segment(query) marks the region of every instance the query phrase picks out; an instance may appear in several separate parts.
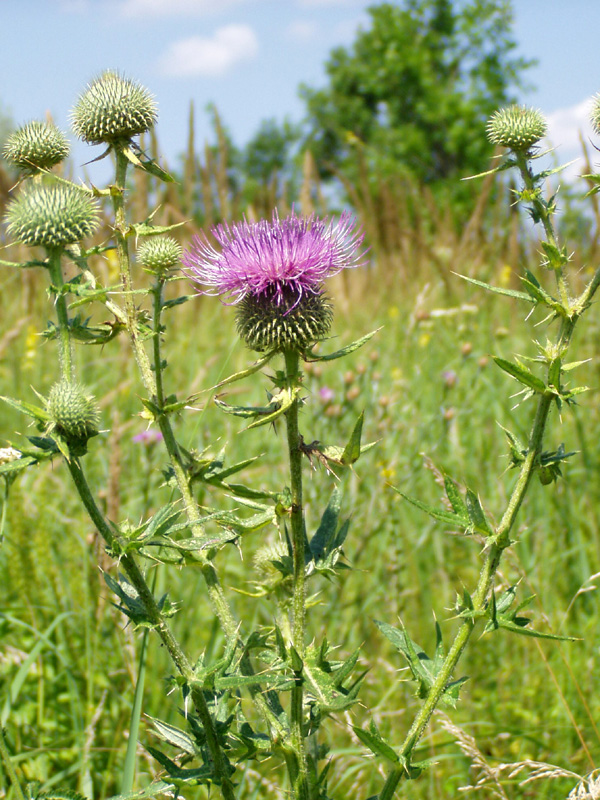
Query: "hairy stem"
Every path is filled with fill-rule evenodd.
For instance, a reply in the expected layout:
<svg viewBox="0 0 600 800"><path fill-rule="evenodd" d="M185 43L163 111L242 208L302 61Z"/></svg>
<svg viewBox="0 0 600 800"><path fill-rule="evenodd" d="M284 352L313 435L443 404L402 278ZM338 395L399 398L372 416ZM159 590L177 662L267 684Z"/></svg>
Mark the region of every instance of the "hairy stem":
<svg viewBox="0 0 600 800"><path fill-rule="evenodd" d="M60 348L59 353L59 360L61 375L61 379L71 382L74 376L71 339L66 297L62 290L64 283L61 262L62 249L53 248L48 251L48 263L51 283L57 293L55 302L59 333Z"/></svg>
<svg viewBox="0 0 600 800"><path fill-rule="evenodd" d="M505 511L495 533L488 541L486 558L473 596L473 614L462 622L437 677L421 707L400 749L401 765L390 772L377 800L390 800L394 797L396 788L401 779L409 776L409 767L412 754L442 696L475 627L475 620L484 614L503 551L511 544L510 534L542 452L545 429L554 396L552 390L546 390L539 398L529 439L527 455L521 467L518 478ZM564 353L570 344L574 328L581 314L588 306L600 283L600 269L598 269L590 283L575 304L579 311L568 318L563 318L557 340L557 348Z"/></svg>
<svg viewBox="0 0 600 800"><path fill-rule="evenodd" d="M296 397L286 413L287 439L289 456L291 500L291 513L290 522L293 551L293 594L292 645L301 662L304 661L305 649L306 605L305 566L305 539L302 490L302 458L298 418L299 414L299 401ZM296 800L309 800L308 766L303 731L303 679L301 663L298 669L294 669L295 685L291 693L291 729L292 745L298 757L299 772L295 777L294 787ZM299 381L299 356L297 351L289 350L284 353L288 388L292 389L296 387Z"/></svg>
<svg viewBox="0 0 600 800"><path fill-rule="evenodd" d="M164 364L161 353L161 340L162 326L161 322L164 281L163 277L158 277L153 289L153 365L156 378L156 391L153 399L159 411L157 419L174 472L179 490L183 500L186 514L193 536L201 536L205 532L199 519L199 510L191 490L179 448L168 416L165 410L165 402L163 384L163 374ZM240 662L240 667L243 674L249 676L255 673L239 632L239 627L234 618L215 569L211 562L201 550L197 556L213 609L224 633L229 641L235 641L242 654ZM275 693L266 692L257 684L249 686L249 691L256 707L268 729L272 731L272 739L275 747L283 747L286 761L292 756L286 750L286 740L290 732L282 722L281 707Z"/></svg>
<svg viewBox="0 0 600 800"><path fill-rule="evenodd" d="M227 762L220 745L215 727L202 688L197 685L193 668L162 614L134 557L128 553L120 555L119 563L136 591L149 623L159 636L177 669L190 687L192 700L204 730L215 769L215 776L220 783L223 796L226 800L234 800L235 796L229 774ZM121 551L119 542L95 502L79 460L73 456L66 462L79 494L90 517L109 548L115 552Z"/></svg>
<svg viewBox="0 0 600 800"><path fill-rule="evenodd" d="M534 176L526 154L520 152L516 154L516 163L526 188L532 194L532 204L544 229L548 243L553 247L558 248L558 242L555 231L549 211L546 205L539 197L537 193L535 176ZM562 266L554 269L561 302L566 310L569 306L569 296L567 280Z"/></svg>

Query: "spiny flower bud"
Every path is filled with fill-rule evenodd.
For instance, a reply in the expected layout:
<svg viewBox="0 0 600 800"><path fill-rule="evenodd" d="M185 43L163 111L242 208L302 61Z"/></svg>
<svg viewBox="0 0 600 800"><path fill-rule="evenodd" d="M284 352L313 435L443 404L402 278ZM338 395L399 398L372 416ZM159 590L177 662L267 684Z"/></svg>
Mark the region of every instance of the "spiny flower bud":
<svg viewBox="0 0 600 800"><path fill-rule="evenodd" d="M47 408L53 423L58 432L68 439L86 440L90 437L98 433L99 412L92 396L79 384L64 380L52 386L47 401Z"/></svg>
<svg viewBox="0 0 600 800"><path fill-rule="evenodd" d="M593 103L590 114L590 120L593 128L596 134L600 134L600 93L594 97Z"/></svg>
<svg viewBox="0 0 600 800"><path fill-rule="evenodd" d="M179 264L182 256L183 250L180 244L173 237L153 237L144 242L137 251L137 260L145 269L158 274L165 272Z"/></svg>
<svg viewBox="0 0 600 800"><path fill-rule="evenodd" d="M124 78L112 71L106 71L99 78L92 82L78 100L71 114L73 129L79 138L92 144L105 143L111 144L119 140L127 140L150 129L155 124L157 117L157 106L153 98L146 88L135 82Z"/></svg>
<svg viewBox="0 0 600 800"><path fill-rule="evenodd" d="M248 295L241 300L237 308L236 324L239 335L251 349L261 352L278 351L289 349L303 351L310 345L326 337L330 329L333 318L333 308L325 296L320 293L303 295L298 299L295 295L284 292L277 303L273 292L268 291L258 295Z"/></svg>
<svg viewBox="0 0 600 800"><path fill-rule="evenodd" d="M24 244L32 246L40 245L49 248L59 248L79 241L92 233L98 225L98 211L96 202L85 192L75 186L66 184L35 184L27 187L9 207L7 214L9 234Z"/></svg>
<svg viewBox="0 0 600 800"><path fill-rule="evenodd" d="M514 151L525 152L546 135L547 129L547 123L541 112L535 109L517 105L513 105L496 111L489 120L486 127L487 135L490 142L495 145L499 145L509 148Z"/></svg>
<svg viewBox="0 0 600 800"><path fill-rule="evenodd" d="M34 174L41 170L47 170L64 160L69 154L69 144L67 138L55 125L40 121L33 121L20 128L8 137L3 152L5 159L12 163L28 174Z"/></svg>
<svg viewBox="0 0 600 800"><path fill-rule="evenodd" d="M271 544L267 544L257 550L253 559L254 565L257 571L261 574L263 578L273 578L282 575L273 562L282 562L283 559L290 556L289 550L285 541L278 541Z"/></svg>

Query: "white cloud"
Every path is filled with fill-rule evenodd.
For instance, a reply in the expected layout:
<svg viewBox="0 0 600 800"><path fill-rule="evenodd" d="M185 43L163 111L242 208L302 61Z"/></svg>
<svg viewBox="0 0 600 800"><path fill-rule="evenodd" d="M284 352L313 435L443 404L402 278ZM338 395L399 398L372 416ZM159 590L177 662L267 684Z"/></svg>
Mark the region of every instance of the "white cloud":
<svg viewBox="0 0 600 800"><path fill-rule="evenodd" d="M251 60L257 55L259 47L257 37L250 26L238 24L231 24L218 29L212 37L194 36L173 42L159 59L159 68L162 74L173 76L219 76L225 74L238 63Z"/></svg>
<svg viewBox="0 0 600 800"><path fill-rule="evenodd" d="M555 149L552 155L555 165L568 165L554 178L562 183L569 182L577 182L581 173L586 172L581 137L593 164L595 160L595 153L589 141L597 143L598 136L594 133L589 118L593 98L588 98L579 103L569 107L562 108L545 115L548 124L547 145Z"/></svg>
<svg viewBox="0 0 600 800"><path fill-rule="evenodd" d="M304 43L312 41L318 36L319 30L317 24L311 21L301 20L296 20L289 24L286 30L286 34L289 39L297 42Z"/></svg>
<svg viewBox="0 0 600 800"><path fill-rule="evenodd" d="M593 133L589 117L593 99L589 98L575 105L557 110L546 116L548 127L548 137L552 145L566 151L581 151L580 136L581 133L586 141Z"/></svg>
<svg viewBox="0 0 600 800"><path fill-rule="evenodd" d="M197 16L216 11L220 12L228 7L246 2L246 0L203 0L118 0L120 12L123 16L141 18L164 16Z"/></svg>

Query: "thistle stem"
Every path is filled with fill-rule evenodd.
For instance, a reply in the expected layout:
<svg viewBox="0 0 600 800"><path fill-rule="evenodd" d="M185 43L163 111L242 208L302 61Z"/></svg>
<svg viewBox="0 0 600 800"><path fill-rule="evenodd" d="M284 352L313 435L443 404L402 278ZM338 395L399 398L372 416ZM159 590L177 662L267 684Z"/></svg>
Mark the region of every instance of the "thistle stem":
<svg viewBox="0 0 600 800"><path fill-rule="evenodd" d="M121 555L119 563L136 591L148 620L161 639L177 669L190 687L192 700L206 736L207 743L215 769L215 777L219 781L224 800L235 800L235 793L229 777L229 768L219 742L217 733L202 688L197 684L193 668L163 616L134 557L129 552ZM90 517L109 548L115 551L120 551L119 541L96 504L79 461L73 456L66 462L78 492Z"/></svg>
<svg viewBox="0 0 600 800"><path fill-rule="evenodd" d="M64 283L61 262L62 248L53 248L48 251L48 264L51 283L57 293L55 302L59 333L60 348L59 355L59 361L62 379L70 382L74 379L73 368L72 348L66 297L62 290Z"/></svg>
<svg viewBox="0 0 600 800"><path fill-rule="evenodd" d="M298 418L299 414L299 401L297 397L285 414L286 419L290 474L291 504L290 522L293 552L293 590L292 645L301 662L299 670L294 669L295 683L291 693L291 735L293 747L298 757L299 771L294 783L295 796L297 800L309 800L309 790L308 765L303 732L303 681L302 668L305 652L306 604L305 569L305 539L302 490L302 457ZM287 349L284 353L285 361L287 385L291 391L298 385L300 379L298 351Z"/></svg>
<svg viewBox="0 0 600 800"><path fill-rule="evenodd" d="M472 600L473 605L472 614L462 622L441 668L400 749L401 765L390 772L377 800L392 800L397 786L401 779L408 776L412 754L442 696L474 629L476 620L484 614L503 551L511 545L510 534L542 452L544 434L554 395L553 391L547 390L539 398L529 440L527 455L521 469L507 506L495 533L488 541L487 553ZM600 283L600 267L577 302L578 314L562 319L557 341L558 349L563 353L568 347L576 324L581 314L588 306Z"/></svg>
<svg viewBox="0 0 600 800"><path fill-rule="evenodd" d="M164 278L158 277L153 288L153 372L156 381L155 386L154 400L159 411L157 419L183 501L186 515L193 535L198 537L204 535L204 528L199 519L198 507L191 490L180 451L165 406L163 382L163 371L164 365L161 352L162 317ZM252 664L239 634L239 627L232 613L215 568L210 559L200 550L197 556L213 609L228 641L236 641L238 647L242 652L240 667L243 675L254 675ZM259 684L249 686L249 691L256 707L269 729L274 731L273 742L276 747L278 743L285 747L289 732L281 720L281 707L274 693L264 693ZM290 755L284 753L287 762Z"/></svg>
<svg viewBox="0 0 600 800"><path fill-rule="evenodd" d="M519 151L516 155L516 163L526 188L532 194L532 204L539 217L545 232L548 243L554 248L558 248L558 243L551 217L547 205L539 198L536 186L536 181L526 155ZM556 274L556 279L561 302L567 310L570 304L568 286L562 266L553 270Z"/></svg>

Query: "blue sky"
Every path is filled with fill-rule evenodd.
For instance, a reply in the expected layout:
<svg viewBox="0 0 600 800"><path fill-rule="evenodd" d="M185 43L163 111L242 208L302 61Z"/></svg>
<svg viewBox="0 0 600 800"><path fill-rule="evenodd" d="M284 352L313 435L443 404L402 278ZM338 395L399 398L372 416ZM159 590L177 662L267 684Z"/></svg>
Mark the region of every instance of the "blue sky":
<svg viewBox="0 0 600 800"><path fill-rule="evenodd" d="M351 44L358 26L366 23L367 0L0 0L0 50L3 62L0 102L18 124L50 114L61 128L69 130L69 110L86 84L106 68L116 69L146 85L156 96L160 114L158 128L160 147L171 165L185 148L190 99L196 104L196 143L200 147L210 134L205 105L214 101L236 144L243 145L255 132L261 120L270 117L300 120L303 108L297 92L300 82L316 87L324 84L323 64L333 46ZM559 156L562 161L578 155L577 131L586 125L586 111L590 97L600 90L600 0L514 0L515 34L520 54L540 61L527 77L538 88L521 99L548 114L553 144L560 144ZM98 153L79 144L74 151L75 160L82 163ZM101 165L88 167L92 178Z"/></svg>

